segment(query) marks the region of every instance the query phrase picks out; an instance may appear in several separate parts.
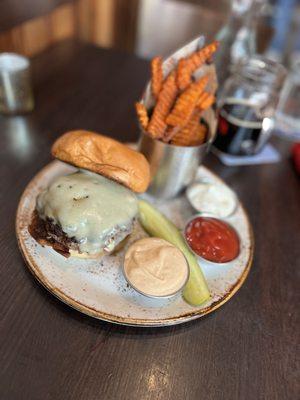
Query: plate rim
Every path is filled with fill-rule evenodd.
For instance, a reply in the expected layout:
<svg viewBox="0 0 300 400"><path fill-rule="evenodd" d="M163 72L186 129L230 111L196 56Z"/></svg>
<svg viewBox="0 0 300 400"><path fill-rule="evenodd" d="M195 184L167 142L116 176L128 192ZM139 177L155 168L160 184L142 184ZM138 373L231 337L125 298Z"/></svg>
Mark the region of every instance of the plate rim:
<svg viewBox="0 0 300 400"><path fill-rule="evenodd" d="M92 307L87 306L67 295L48 281L35 261L28 251L22 238L21 232L24 227L22 223L21 210L25 199L30 192L32 187L39 178L44 175L46 171L52 168L54 164L58 163L58 160L53 160L41 169L29 182L26 186L20 198L17 209L15 223L15 228L18 246L25 262L29 270L41 285L57 298L67 305L80 312L94 318L108 322L123 325L139 327L160 327L181 324L204 316L213 312L229 301L241 287L247 278L253 262L254 248L254 238L253 229L248 214L239 198L238 200L246 219L250 242L249 249L249 257L246 265L238 280L233 284L223 297L206 307L183 314L179 316L153 320L128 317L122 317L96 310ZM207 167L200 165L207 171L224 184L228 186L222 179Z"/></svg>

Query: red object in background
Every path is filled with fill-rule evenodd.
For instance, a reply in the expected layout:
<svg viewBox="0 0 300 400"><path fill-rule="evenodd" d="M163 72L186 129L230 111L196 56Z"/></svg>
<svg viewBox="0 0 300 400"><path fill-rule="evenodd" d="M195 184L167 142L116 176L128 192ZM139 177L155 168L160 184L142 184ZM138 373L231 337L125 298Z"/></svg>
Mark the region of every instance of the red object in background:
<svg viewBox="0 0 300 400"><path fill-rule="evenodd" d="M228 123L220 114L218 124L219 124L218 129L219 134L224 135L226 135L228 131Z"/></svg>
<svg viewBox="0 0 300 400"><path fill-rule="evenodd" d="M292 148L292 155L294 166L299 176L300 174L300 143L296 143Z"/></svg>
<svg viewBox="0 0 300 400"><path fill-rule="evenodd" d="M185 235L188 243L195 253L212 262L220 263L229 262L237 257L240 249L238 236L235 230L228 224L218 219L209 217L195 217L188 225L185 231Z"/></svg>

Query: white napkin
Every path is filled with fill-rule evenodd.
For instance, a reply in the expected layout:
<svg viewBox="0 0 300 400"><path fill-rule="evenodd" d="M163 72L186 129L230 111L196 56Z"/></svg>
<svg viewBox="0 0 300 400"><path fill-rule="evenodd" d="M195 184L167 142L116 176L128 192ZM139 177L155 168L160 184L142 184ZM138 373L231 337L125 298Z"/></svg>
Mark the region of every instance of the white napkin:
<svg viewBox="0 0 300 400"><path fill-rule="evenodd" d="M212 152L219 158L221 162L227 166L235 166L250 165L263 164L276 163L280 161L281 157L278 151L270 144L266 144L259 154L251 156L235 156L229 155L220 151L214 147L212 147Z"/></svg>

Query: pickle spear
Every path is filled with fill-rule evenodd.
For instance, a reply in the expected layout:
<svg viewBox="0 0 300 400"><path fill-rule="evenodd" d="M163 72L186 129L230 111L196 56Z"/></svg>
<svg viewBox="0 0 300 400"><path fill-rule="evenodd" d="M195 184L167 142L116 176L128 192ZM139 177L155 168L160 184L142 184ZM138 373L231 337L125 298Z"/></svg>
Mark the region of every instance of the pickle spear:
<svg viewBox="0 0 300 400"><path fill-rule="evenodd" d="M143 200L139 200L139 219L142 226L150 236L161 238L171 243L181 250L185 256L188 262L190 270L190 277L183 291L183 297L190 305L199 305L210 299L210 294L203 274L196 257L189 249L182 235L175 225L151 205L147 202Z"/></svg>

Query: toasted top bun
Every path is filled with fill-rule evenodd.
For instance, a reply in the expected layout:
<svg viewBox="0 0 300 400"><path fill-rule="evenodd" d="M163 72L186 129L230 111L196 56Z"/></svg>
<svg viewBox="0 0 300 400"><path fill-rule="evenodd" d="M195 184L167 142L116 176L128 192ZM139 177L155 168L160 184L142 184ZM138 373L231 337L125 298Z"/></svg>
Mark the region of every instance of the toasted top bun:
<svg viewBox="0 0 300 400"><path fill-rule="evenodd" d="M66 132L54 142L51 152L53 156L63 161L71 164L77 167L89 170L102 175L119 183L138 193L144 192L148 187L150 180L150 170L149 165L145 157L140 153L113 139L90 131L80 130Z"/></svg>

